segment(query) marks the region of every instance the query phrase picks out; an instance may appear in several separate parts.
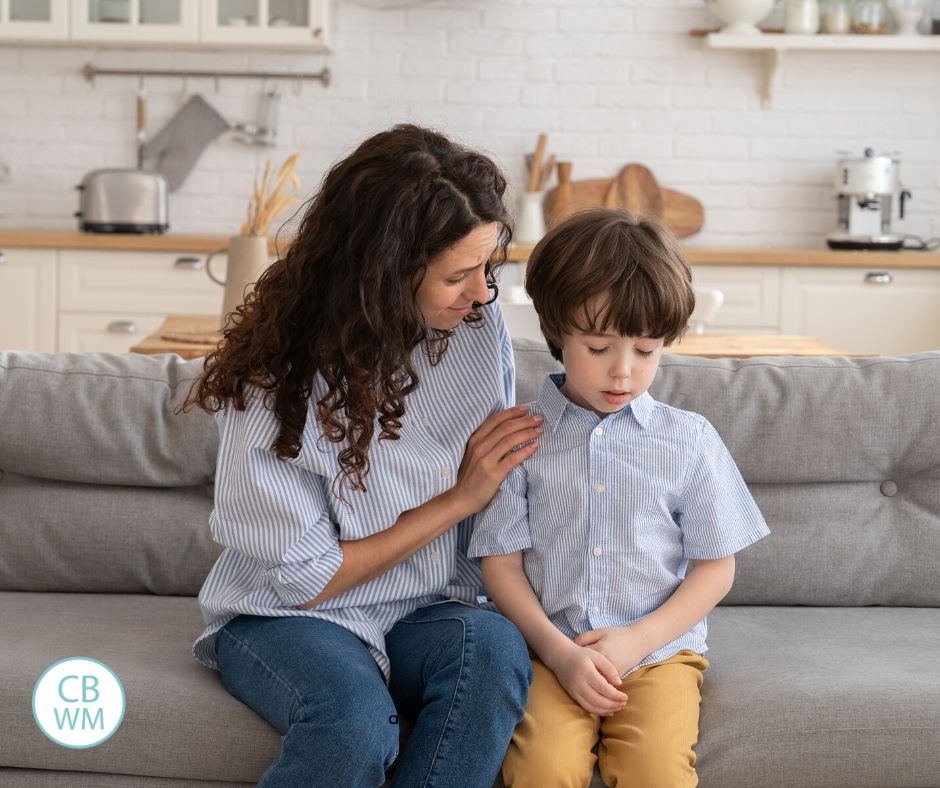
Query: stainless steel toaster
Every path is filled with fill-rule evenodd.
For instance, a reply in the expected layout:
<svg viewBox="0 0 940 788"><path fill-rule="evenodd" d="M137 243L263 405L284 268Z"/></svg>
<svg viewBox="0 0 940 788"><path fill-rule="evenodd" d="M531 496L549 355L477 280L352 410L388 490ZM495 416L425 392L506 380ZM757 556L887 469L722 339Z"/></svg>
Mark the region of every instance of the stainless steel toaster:
<svg viewBox="0 0 940 788"><path fill-rule="evenodd" d="M76 188L80 193L79 210L75 215L79 220L79 229L89 232L114 233L162 233L168 229L167 182L163 175L157 172L135 169L102 169L87 173Z"/></svg>

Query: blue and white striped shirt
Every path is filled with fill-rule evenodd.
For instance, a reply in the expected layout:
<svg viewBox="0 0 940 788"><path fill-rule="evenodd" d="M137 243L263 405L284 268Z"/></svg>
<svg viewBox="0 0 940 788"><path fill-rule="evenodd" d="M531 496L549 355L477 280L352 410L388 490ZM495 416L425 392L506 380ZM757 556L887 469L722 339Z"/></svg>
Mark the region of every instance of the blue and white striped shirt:
<svg viewBox="0 0 940 788"><path fill-rule="evenodd" d="M279 422L256 390L242 412L228 406L216 415L220 436L215 487L215 506L209 520L213 538L225 548L200 591L199 600L207 627L192 648L197 661L216 669L215 634L237 614L315 617L332 621L363 639L386 676L390 675L384 636L398 620L422 606L451 599L472 603L483 590L478 563L465 557L473 519L467 518L382 576L332 598L311 610L294 609L317 596L343 562L340 540L357 540L391 527L403 512L417 507L453 486L470 435L489 415L512 404L514 383L512 346L497 305L483 306L484 323L474 327L462 323L455 329L443 359L432 367L422 344L413 353L420 385L406 398L399 440L373 440L368 451L371 469L365 479L367 492L345 490L348 506L333 496L332 487L343 445L322 439L314 404L327 390L321 377L315 379L299 457L283 462L270 449L279 429Z"/></svg>
<svg viewBox="0 0 940 788"><path fill-rule="evenodd" d="M509 475L489 507L476 517L469 555L475 557L523 551L523 568L551 623L569 637L600 627L628 626L656 610L672 595L684 578L688 560L727 557L770 533L734 462L716 430L703 416L662 404L645 392L622 410L601 420L596 414L571 403L560 391L565 374L548 375L530 412L541 412L545 418L537 452ZM637 667L661 661L684 649L702 653L707 649L705 619L643 660Z"/></svg>

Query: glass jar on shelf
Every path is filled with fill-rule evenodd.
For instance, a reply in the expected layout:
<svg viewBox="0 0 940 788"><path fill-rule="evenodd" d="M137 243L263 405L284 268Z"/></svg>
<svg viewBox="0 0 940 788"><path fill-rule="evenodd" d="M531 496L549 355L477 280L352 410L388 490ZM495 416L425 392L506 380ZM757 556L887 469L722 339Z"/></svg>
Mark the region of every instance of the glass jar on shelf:
<svg viewBox="0 0 940 788"><path fill-rule="evenodd" d="M818 0L786 0L784 8L784 33L802 35L818 33L820 20L820 9Z"/></svg>
<svg viewBox="0 0 940 788"><path fill-rule="evenodd" d="M823 34L847 34L851 32L852 26L852 0L822 0L820 11L820 29Z"/></svg>
<svg viewBox="0 0 940 788"><path fill-rule="evenodd" d="M888 30L888 10L884 0L856 0L853 9L853 17L852 32L856 34L886 34Z"/></svg>

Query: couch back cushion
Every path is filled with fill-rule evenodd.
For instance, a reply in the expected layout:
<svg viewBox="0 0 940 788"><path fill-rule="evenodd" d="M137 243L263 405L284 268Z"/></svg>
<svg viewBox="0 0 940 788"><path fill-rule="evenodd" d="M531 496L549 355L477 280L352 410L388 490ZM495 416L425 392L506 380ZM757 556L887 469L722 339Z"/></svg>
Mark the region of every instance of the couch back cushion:
<svg viewBox="0 0 940 788"><path fill-rule="evenodd" d="M706 415L722 435L770 526L772 535L740 553L736 583L726 602L735 604L880 605L940 605L940 441L936 424L940 415L940 352L896 358L777 358L710 360L665 355L651 393L663 402ZM201 369L201 361L185 362L174 356L0 353L0 590L98 591L195 595L219 551L207 532L218 434L212 417L200 411L172 415ZM534 400L545 374L560 368L541 343L516 340L517 400Z"/></svg>
<svg viewBox="0 0 940 788"><path fill-rule="evenodd" d="M183 362L180 357L102 354L0 353L0 590L75 591L175 594L195 595L219 551L207 531L218 438L213 417L201 411L173 415L202 368L202 360Z"/></svg>
<svg viewBox="0 0 940 788"><path fill-rule="evenodd" d="M727 604L940 606L940 352L893 358L768 358L711 360L665 355L650 393L662 402L703 414L713 423L732 453L773 534L738 554L736 583L726 600ZM517 341L517 400L534 400L544 375L561 367L539 343Z"/></svg>

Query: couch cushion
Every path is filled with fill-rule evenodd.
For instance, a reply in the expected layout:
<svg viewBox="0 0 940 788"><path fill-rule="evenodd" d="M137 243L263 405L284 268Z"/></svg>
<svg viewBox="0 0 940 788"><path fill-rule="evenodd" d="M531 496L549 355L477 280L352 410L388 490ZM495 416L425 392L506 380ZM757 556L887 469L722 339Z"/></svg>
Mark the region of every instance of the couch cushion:
<svg viewBox="0 0 940 788"><path fill-rule="evenodd" d="M196 596L222 547L212 541L207 523L212 504L212 485L180 488L163 488L97 485L41 479L5 472L0 485L0 590L144 593Z"/></svg>
<svg viewBox="0 0 940 788"><path fill-rule="evenodd" d="M0 766L228 781L255 782L280 748L280 735L257 715L226 692L217 673L200 666L191 655L191 644L204 627L195 598L101 594L77 595L0 592L0 620L4 624L0 644L0 728ZM63 748L44 737L32 717L31 700L33 687L45 668L63 657L86 656L103 661L120 677L127 697L124 721L112 737L99 746L84 750Z"/></svg>
<svg viewBox="0 0 940 788"><path fill-rule="evenodd" d="M940 611L930 609L725 607L717 609L710 618L711 667L705 676L698 766L702 788L829 788L847 786L875 788L936 785L940 769L940 676L931 662L940 645ZM195 599L143 596L0 593L0 621L4 621L4 637L0 643L0 727L0 767L72 770L183 779L256 782L281 745L278 733L224 690L217 673L199 666L190 656L190 644L202 626ZM32 719L31 692L43 669L66 656L89 656L103 661L120 676L127 696L125 720L113 737L100 746L86 750L63 749L45 738Z"/></svg>
<svg viewBox="0 0 940 788"><path fill-rule="evenodd" d="M0 430L0 468L26 475L86 483L179 487L207 483L214 474L218 435L213 417L199 410L176 416L172 410L185 399L194 378L202 371L202 359L185 362L175 355L36 353L0 351L0 412L5 429Z"/></svg>
<svg viewBox="0 0 940 788"><path fill-rule="evenodd" d="M903 608L791 608L723 606L709 617L710 667L704 678L698 770L703 788L886 788L940 785L940 673L933 662L940 646L940 610Z"/></svg>

